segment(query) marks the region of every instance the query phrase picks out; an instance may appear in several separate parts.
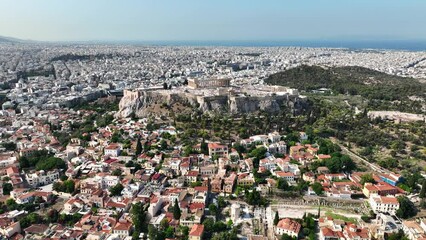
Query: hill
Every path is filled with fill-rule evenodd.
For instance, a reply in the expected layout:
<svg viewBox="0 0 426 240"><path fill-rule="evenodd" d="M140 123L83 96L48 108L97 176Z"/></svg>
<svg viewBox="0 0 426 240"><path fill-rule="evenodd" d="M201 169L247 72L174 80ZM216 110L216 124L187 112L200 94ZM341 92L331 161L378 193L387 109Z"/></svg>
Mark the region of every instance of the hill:
<svg viewBox="0 0 426 240"><path fill-rule="evenodd" d="M0 43L30 43L35 41L30 40L26 40L10 37L0 36Z"/></svg>
<svg viewBox="0 0 426 240"><path fill-rule="evenodd" d="M0 43L10 43L14 42L14 41L6 37L4 37L0 36Z"/></svg>
<svg viewBox="0 0 426 240"><path fill-rule="evenodd" d="M372 100L387 100L391 101L398 100L406 100L410 96L417 96L422 98L426 98L426 84L422 83L415 79L396 76L366 68L354 66L337 67L325 68L317 66L311 66L303 65L286 71L277 73L270 76L265 80L266 84L287 86L301 90L309 91L321 88L329 88L338 93L354 95L359 95Z"/></svg>

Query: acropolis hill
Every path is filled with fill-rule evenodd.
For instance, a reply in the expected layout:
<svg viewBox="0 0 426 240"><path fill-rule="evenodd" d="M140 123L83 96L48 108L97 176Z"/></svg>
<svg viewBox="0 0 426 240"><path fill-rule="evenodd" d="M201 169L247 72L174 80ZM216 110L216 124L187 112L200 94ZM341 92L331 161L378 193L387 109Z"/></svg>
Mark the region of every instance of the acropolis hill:
<svg viewBox="0 0 426 240"><path fill-rule="evenodd" d="M130 90L124 90L124 96L120 102L118 116L121 117L128 117L134 114L139 117L143 117L153 115L165 115L158 109L164 109L164 105L172 107L176 105L199 108L202 112L217 113L228 113L232 114L251 113L259 111L277 112L284 107L297 113L303 112L307 105L307 101L305 96L299 95L298 90L279 86L253 85L255 86L230 86L227 79L217 80L219 79L200 81L194 81L189 79L187 86L183 86L171 89L165 89L161 87ZM207 83L212 80L212 87Z"/></svg>

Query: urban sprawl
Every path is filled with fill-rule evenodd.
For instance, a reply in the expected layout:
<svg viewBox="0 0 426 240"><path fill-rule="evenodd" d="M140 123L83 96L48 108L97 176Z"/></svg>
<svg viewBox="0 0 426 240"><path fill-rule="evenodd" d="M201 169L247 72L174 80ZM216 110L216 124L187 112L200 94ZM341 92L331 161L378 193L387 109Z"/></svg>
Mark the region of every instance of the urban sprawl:
<svg viewBox="0 0 426 240"><path fill-rule="evenodd" d="M270 48L79 45L0 44L0 99L3 99L0 114L0 203L0 239L74 239L101 240L132 239L257 239L384 239L387 235L403 232L410 240L426 238L426 219L401 217L412 204L420 202L421 194L410 194L399 186L406 180L399 173L371 164L372 171L358 171L353 167L356 156L346 155L331 140L314 141L310 133L302 131L293 133L291 137L278 131L265 132L261 134L217 140L208 140L203 136L190 145L182 137L183 130L163 116L136 117L118 108L118 101L124 95L139 91L168 91L207 97L224 92L236 91L241 95L276 97L287 94L305 98L297 90L264 85L264 79L272 74L302 65L335 66L361 66L404 77L426 78L426 52L282 47ZM97 101L96 107L109 106L99 110L89 104ZM73 135L78 129L78 137Z"/></svg>

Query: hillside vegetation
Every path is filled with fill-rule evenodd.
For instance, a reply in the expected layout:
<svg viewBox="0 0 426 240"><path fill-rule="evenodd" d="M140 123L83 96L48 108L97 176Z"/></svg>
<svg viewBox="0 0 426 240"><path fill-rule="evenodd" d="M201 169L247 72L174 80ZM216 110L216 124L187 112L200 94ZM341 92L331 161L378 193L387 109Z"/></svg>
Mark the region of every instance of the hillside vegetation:
<svg viewBox="0 0 426 240"><path fill-rule="evenodd" d="M393 101L398 100L402 101L407 100L409 96L413 96L426 97L426 84L420 82L415 79L402 77L391 75L370 69L361 67L353 66L337 67L325 68L317 66L310 66L305 65L274 74L264 81L269 84L286 86L307 91L323 88L330 88L333 92L337 93L355 95L360 95L371 100L384 100Z"/></svg>

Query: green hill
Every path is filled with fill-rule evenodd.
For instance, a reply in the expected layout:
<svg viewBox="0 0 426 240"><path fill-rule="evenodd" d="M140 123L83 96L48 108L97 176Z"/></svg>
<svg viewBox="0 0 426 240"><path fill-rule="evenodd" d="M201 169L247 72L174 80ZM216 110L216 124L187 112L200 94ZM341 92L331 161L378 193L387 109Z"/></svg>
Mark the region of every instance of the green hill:
<svg viewBox="0 0 426 240"><path fill-rule="evenodd" d="M324 68L317 66L308 66L304 65L286 71L277 73L270 76L264 81L268 84L275 85L280 85L307 91L323 88L329 88L338 93L354 95L360 95L368 99L387 100L404 100L411 96L426 97L426 84L421 83L415 79L402 77L391 75L370 69L366 68L353 66Z"/></svg>

